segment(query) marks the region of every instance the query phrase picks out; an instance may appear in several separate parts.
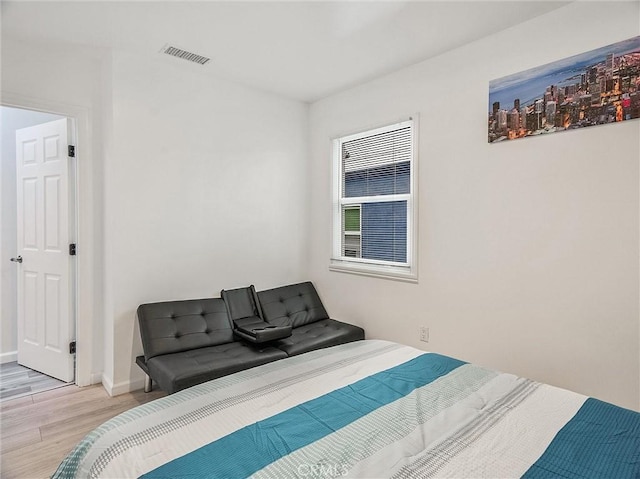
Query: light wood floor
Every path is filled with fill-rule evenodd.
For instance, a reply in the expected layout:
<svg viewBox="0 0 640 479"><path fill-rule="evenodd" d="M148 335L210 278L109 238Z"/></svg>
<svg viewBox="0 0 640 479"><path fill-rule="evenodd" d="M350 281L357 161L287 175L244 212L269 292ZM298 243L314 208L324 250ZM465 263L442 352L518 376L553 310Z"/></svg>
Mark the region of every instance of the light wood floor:
<svg viewBox="0 0 640 479"><path fill-rule="evenodd" d="M82 437L105 421L128 409L166 395L161 391L155 390L149 393L138 391L110 398L101 385L79 388L71 384L60 388L15 399L4 400L0 405L0 476L4 479L18 478L33 479L48 478L67 454Z"/></svg>

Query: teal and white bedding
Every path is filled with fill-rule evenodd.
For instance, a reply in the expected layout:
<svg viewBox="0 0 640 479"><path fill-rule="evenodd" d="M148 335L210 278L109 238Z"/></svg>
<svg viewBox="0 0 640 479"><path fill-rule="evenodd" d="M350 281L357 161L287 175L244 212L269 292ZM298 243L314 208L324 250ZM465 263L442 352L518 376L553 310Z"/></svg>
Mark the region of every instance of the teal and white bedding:
<svg viewBox="0 0 640 479"><path fill-rule="evenodd" d="M565 390L386 341L366 340L304 354L205 383L138 407L116 417L87 435L60 465L53 478L322 478L328 477L389 478L435 477L442 478L640 478L640 414Z"/></svg>

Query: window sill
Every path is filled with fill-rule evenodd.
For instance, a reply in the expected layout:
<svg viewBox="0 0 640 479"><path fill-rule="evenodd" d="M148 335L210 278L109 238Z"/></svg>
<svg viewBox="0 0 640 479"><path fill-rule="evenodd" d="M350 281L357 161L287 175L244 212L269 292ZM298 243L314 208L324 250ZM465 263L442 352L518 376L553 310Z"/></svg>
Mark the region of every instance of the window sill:
<svg viewBox="0 0 640 479"><path fill-rule="evenodd" d="M354 274L384 279L414 283L418 283L417 271L413 271L408 267L390 266L351 262L339 260L331 260L329 267L329 271Z"/></svg>

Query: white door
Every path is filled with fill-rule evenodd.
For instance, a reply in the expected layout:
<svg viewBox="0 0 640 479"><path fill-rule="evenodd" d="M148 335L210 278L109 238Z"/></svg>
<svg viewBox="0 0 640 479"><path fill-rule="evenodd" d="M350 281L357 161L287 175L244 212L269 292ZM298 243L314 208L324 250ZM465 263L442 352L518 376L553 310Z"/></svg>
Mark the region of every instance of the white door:
<svg viewBox="0 0 640 479"><path fill-rule="evenodd" d="M74 355L70 353L69 344L75 336L75 322L72 295L72 258L69 254L69 241L73 224L71 193L69 177L71 161L68 156L69 134L71 129L67 118L16 131L17 181L17 235L18 257L11 259L17 262L18 274L18 363L66 382L74 381Z"/></svg>

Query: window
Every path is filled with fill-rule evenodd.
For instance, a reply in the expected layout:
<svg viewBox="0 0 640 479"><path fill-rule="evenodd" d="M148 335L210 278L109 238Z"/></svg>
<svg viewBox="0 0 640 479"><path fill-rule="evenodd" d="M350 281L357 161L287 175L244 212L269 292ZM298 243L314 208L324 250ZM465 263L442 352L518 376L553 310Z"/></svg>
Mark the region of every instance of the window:
<svg viewBox="0 0 640 479"><path fill-rule="evenodd" d="M343 256L359 258L361 257L361 230L360 226L361 222L361 209L359 205L352 206L345 206L343 216L344 222L343 226L344 238L342 250L343 250Z"/></svg>
<svg viewBox="0 0 640 479"><path fill-rule="evenodd" d="M334 139L334 196L333 251L330 269L380 276L386 276L415 281L417 277L416 271L414 203L415 198L414 119L373 130Z"/></svg>

